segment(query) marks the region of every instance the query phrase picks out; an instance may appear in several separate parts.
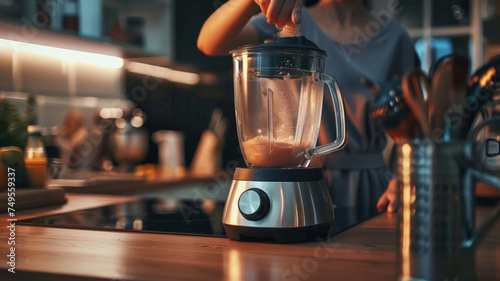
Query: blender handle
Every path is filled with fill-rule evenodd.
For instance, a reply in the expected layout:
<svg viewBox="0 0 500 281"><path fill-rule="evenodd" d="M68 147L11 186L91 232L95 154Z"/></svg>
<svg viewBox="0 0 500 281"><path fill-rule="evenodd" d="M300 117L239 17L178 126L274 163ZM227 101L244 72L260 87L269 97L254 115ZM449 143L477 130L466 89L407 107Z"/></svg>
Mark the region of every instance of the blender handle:
<svg viewBox="0 0 500 281"><path fill-rule="evenodd" d="M334 77L325 73L320 73L320 81L326 84L329 88L332 99L335 117L336 127L336 138L334 142L324 145L316 147L305 148L305 156L309 161L314 157L324 155L342 149L345 145L347 141L347 138L344 106L341 91L338 85L338 83Z"/></svg>

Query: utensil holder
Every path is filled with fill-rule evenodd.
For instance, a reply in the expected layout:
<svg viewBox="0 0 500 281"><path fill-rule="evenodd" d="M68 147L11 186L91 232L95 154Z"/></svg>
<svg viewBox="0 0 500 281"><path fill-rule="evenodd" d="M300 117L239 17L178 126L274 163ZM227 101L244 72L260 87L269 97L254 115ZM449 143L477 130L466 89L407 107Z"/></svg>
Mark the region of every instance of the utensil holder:
<svg viewBox="0 0 500 281"><path fill-rule="evenodd" d="M399 223L400 240L399 247L399 280L476 280L474 267L475 263L474 251L477 244L499 216L498 206L490 219L477 230L475 230L475 208L474 204L475 184L478 180L500 187L500 179L491 175L485 174L471 167L471 159L467 159L467 149L470 144L463 141L444 143L436 143L430 140L415 140L396 144L396 167L395 172L401 183Z"/></svg>

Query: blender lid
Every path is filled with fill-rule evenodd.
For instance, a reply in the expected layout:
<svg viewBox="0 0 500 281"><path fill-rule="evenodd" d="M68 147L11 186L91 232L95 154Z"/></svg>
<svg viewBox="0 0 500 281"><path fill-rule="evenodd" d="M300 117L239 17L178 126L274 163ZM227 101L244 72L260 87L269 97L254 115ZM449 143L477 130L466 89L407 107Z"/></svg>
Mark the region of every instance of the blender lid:
<svg viewBox="0 0 500 281"><path fill-rule="evenodd" d="M232 51L230 53L252 52L256 52L270 50L270 51L279 49L280 50L284 50L284 49L292 51L302 51L306 52L315 51L322 55L326 56L326 52L320 49L316 44L309 40L304 36L299 36L295 37L283 37L272 39L266 40L263 44L253 45L247 45Z"/></svg>
<svg viewBox="0 0 500 281"><path fill-rule="evenodd" d="M303 71L315 71L323 68L324 60L326 56L326 52L318 48L318 46L303 36L297 37L285 37L268 40L265 43L257 45L247 45L235 50L231 51L235 63L245 61L245 66L249 69L257 69L255 75L260 77L277 78L289 77L294 78L302 77L304 75Z"/></svg>

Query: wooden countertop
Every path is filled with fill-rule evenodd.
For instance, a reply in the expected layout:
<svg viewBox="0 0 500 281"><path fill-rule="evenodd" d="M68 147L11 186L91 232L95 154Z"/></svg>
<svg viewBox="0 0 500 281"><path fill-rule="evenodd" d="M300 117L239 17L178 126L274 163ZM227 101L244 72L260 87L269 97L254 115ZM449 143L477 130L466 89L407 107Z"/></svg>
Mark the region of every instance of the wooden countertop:
<svg viewBox="0 0 500 281"><path fill-rule="evenodd" d="M287 245L232 241L228 239L177 235L67 229L16 225L16 274L8 273L6 262L0 262L0 279L15 280L100 280L104 279L123 280L300 280L397 280L397 232L396 227L397 215L382 213L376 217L334 237L325 242L312 242ZM497 223L478 248L477 263L479 280L500 280L500 223ZM15 215L17 219L50 214L134 200L134 197L78 194L67 194L68 203L62 206L33 211L20 212ZM0 233L0 249L4 261L8 252L7 238L9 234L6 229L7 215L1 215L0 219L2 223ZM480 207L478 211L478 220L484 219L493 208Z"/></svg>

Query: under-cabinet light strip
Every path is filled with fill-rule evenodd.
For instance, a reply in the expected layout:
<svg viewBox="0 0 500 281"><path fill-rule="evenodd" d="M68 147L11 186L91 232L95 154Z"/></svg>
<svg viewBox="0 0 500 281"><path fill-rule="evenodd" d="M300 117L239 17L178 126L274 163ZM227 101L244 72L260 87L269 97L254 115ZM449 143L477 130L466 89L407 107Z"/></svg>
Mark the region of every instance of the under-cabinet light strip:
<svg viewBox="0 0 500 281"><path fill-rule="evenodd" d="M147 64L135 62L127 62L125 65L125 69L130 72L159 78L174 82L186 84L191 85L197 85L200 81L200 75L196 73L187 72L175 70L165 67L163 67Z"/></svg>
<svg viewBox="0 0 500 281"><path fill-rule="evenodd" d="M87 52L66 49L35 44L16 41L3 39L0 38L0 47L10 48L8 49L23 51L43 55L61 58L66 60L82 62L110 68L118 69L123 67L124 61L122 58L113 56Z"/></svg>

